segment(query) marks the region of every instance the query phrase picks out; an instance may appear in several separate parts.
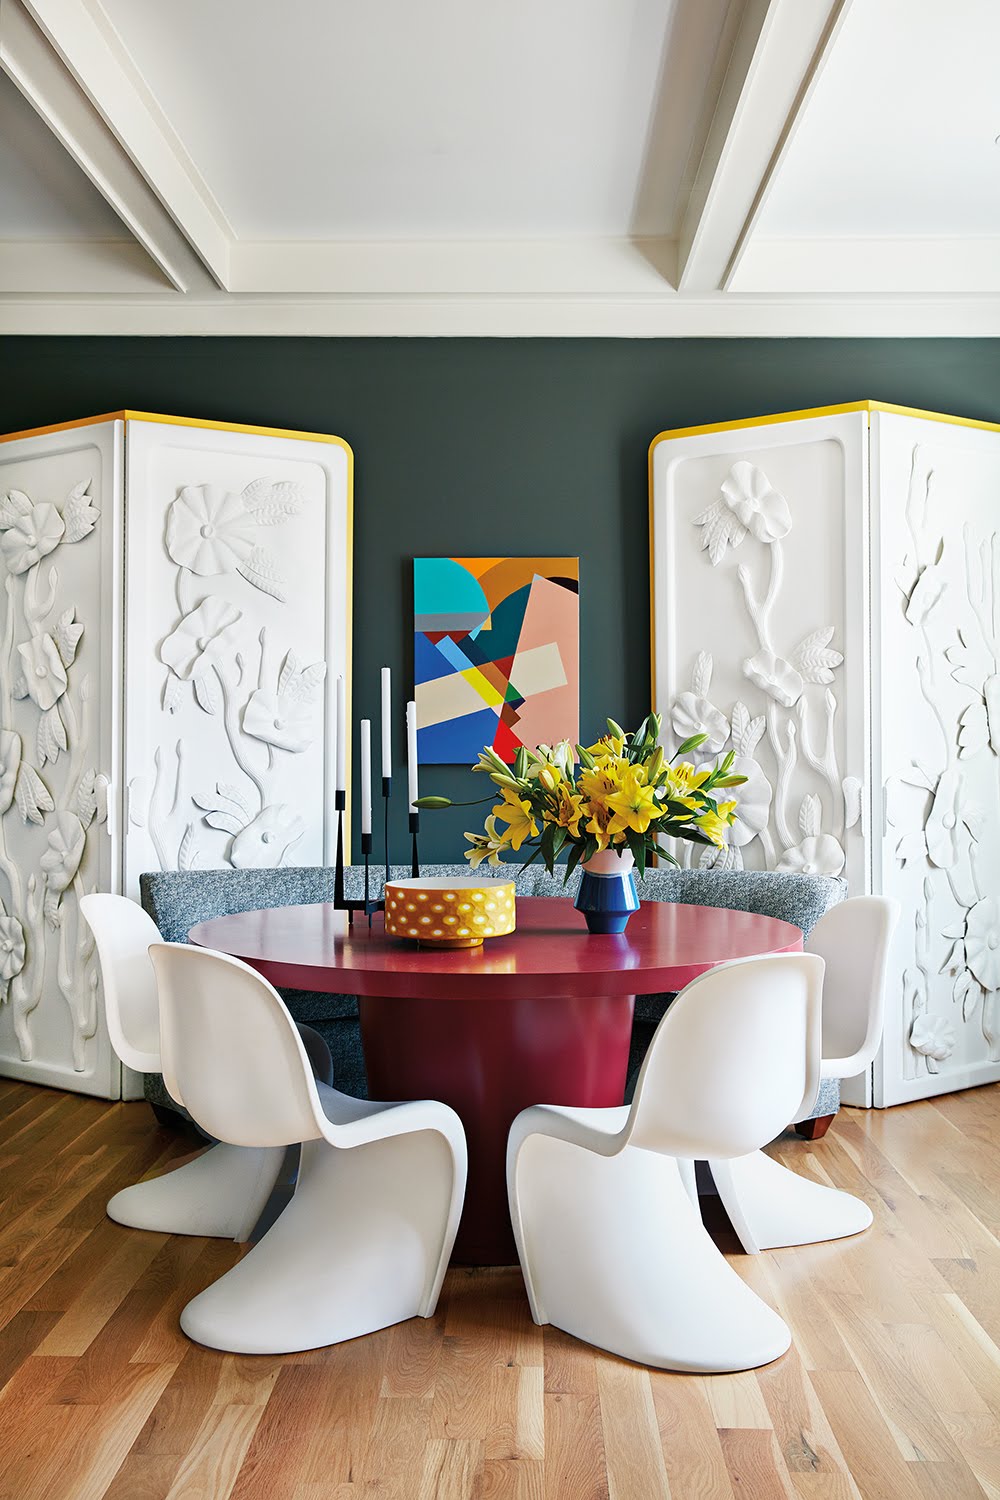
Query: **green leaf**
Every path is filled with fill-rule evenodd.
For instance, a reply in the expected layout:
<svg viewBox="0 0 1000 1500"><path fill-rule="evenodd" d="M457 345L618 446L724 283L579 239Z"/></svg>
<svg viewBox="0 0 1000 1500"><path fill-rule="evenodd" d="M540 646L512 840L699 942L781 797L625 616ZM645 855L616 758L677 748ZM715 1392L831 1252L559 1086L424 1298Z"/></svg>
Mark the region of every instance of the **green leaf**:
<svg viewBox="0 0 1000 1500"><path fill-rule="evenodd" d="M580 861L583 854L583 844L575 843L568 856L564 881L564 885L568 884L571 875Z"/></svg>

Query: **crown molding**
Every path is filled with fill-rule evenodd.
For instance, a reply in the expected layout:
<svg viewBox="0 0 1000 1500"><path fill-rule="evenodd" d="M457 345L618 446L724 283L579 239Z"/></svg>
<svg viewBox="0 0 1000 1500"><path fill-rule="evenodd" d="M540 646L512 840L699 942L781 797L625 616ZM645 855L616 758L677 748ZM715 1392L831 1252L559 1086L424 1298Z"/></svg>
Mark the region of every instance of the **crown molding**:
<svg viewBox="0 0 1000 1500"><path fill-rule="evenodd" d="M1000 337L1000 297L798 298L721 294L699 297L668 292L657 297L390 297L252 297L220 293L198 298L167 293L156 298L130 296L0 297L0 335L27 335L386 337L735 338Z"/></svg>

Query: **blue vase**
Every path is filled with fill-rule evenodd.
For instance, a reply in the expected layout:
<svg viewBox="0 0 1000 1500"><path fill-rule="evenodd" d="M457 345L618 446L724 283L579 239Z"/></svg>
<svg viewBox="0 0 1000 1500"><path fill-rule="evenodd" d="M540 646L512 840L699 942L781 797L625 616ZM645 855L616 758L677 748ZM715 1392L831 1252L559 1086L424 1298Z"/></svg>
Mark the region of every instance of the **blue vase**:
<svg viewBox="0 0 1000 1500"><path fill-rule="evenodd" d="M609 849L595 855L581 865L582 876L580 888L575 901L575 908L584 914L589 931L593 934L618 934L623 933L632 913L638 910L640 905L633 870L634 862L630 851L620 856Z"/></svg>

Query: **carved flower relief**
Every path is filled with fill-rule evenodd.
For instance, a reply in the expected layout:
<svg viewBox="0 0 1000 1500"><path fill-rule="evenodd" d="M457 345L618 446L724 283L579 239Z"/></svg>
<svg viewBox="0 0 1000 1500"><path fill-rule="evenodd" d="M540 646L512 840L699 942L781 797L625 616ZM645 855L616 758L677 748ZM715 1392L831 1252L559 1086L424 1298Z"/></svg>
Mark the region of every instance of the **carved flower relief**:
<svg viewBox="0 0 1000 1500"><path fill-rule="evenodd" d="M742 671L746 677L783 707L792 707L803 692L804 682L800 673L786 660L767 650L759 650L754 657L744 659Z"/></svg>
<svg viewBox="0 0 1000 1500"><path fill-rule="evenodd" d="M729 725L724 715L706 698L689 690L678 695L671 708L671 726L681 742L691 736L704 733L707 737L701 748L708 753L714 753L721 749L729 735Z"/></svg>
<svg viewBox="0 0 1000 1500"><path fill-rule="evenodd" d="M254 546L256 522L247 511L242 498L215 485L185 486L167 513L166 546L172 560L200 576L216 575L231 571L248 558Z"/></svg>
<svg viewBox="0 0 1000 1500"><path fill-rule="evenodd" d="M241 611L221 598L210 596L182 619L172 633L161 643L160 660L182 679L186 680L204 673L218 660L227 643L226 636L241 618Z"/></svg>
<svg viewBox="0 0 1000 1500"><path fill-rule="evenodd" d="M26 948L23 927L16 917L7 915L0 903L0 1003L6 1000L9 983L23 970L26 957Z"/></svg>
<svg viewBox="0 0 1000 1500"><path fill-rule="evenodd" d="M65 529L63 518L55 506L48 502L33 504L27 495L15 490L9 493L0 509L0 549L9 572L16 574L25 572L58 546Z"/></svg>
<svg viewBox="0 0 1000 1500"><path fill-rule="evenodd" d="M914 1019L909 1036L909 1042L912 1049L926 1057L929 1071L938 1072L936 1064L948 1058L954 1050L957 1038L953 1025L945 1018L922 1013Z"/></svg>
<svg viewBox="0 0 1000 1500"><path fill-rule="evenodd" d="M304 752L313 741L313 711L310 705L285 694L259 689L253 693L244 710L242 723L245 733L273 746L294 753Z"/></svg>
<svg viewBox="0 0 1000 1500"><path fill-rule="evenodd" d="M230 861L235 868L277 867L281 864L287 852L304 834L305 828L302 818L288 804L276 804L266 807L234 838L230 853Z"/></svg>
<svg viewBox="0 0 1000 1500"><path fill-rule="evenodd" d="M791 516L786 501L773 487L762 470L746 461L737 461L721 487L721 497L694 518L694 524L702 529L702 550L707 550L713 567L720 562L728 547L738 547L749 529L759 541L770 544L784 537L791 528Z"/></svg>
<svg viewBox="0 0 1000 1500"><path fill-rule="evenodd" d="M17 648L21 661L21 672L14 689L17 697L29 696L43 713L51 709L65 692L68 685L67 673L56 643L49 634L34 637Z"/></svg>
<svg viewBox="0 0 1000 1500"><path fill-rule="evenodd" d="M768 825L772 796L772 787L759 764L750 756L736 755L731 768L731 774L747 777L745 783L738 788L737 820L729 830L729 844L739 847L749 843Z"/></svg>
<svg viewBox="0 0 1000 1500"><path fill-rule="evenodd" d="M996 896L987 896L979 901L968 913L965 935L965 958L970 970L984 988L990 990L1000 987L1000 905Z"/></svg>
<svg viewBox="0 0 1000 1500"><path fill-rule="evenodd" d="M789 532L792 523L789 508L783 496L775 490L763 470L745 460L735 463L721 488L725 503L743 526L762 542L769 544L784 537Z"/></svg>
<svg viewBox="0 0 1000 1500"><path fill-rule="evenodd" d="M66 890L76 875L84 853L86 834L80 819L73 813L61 812L56 815L55 825L48 834L48 848L41 857L40 864L45 874L49 889L58 892Z"/></svg>
<svg viewBox="0 0 1000 1500"><path fill-rule="evenodd" d="M16 732L9 730L0 730L0 816L9 809L13 800L21 759L21 738Z"/></svg>
<svg viewBox="0 0 1000 1500"><path fill-rule="evenodd" d="M776 867L777 871L815 875L835 876L840 874L845 864L845 853L839 841L830 834L809 835L797 845L784 851Z"/></svg>
<svg viewBox="0 0 1000 1500"><path fill-rule="evenodd" d="M942 773L938 781L933 800L924 831L928 858L937 868L952 869L958 860L958 836L959 821L958 803L960 788L959 772L949 770Z"/></svg>

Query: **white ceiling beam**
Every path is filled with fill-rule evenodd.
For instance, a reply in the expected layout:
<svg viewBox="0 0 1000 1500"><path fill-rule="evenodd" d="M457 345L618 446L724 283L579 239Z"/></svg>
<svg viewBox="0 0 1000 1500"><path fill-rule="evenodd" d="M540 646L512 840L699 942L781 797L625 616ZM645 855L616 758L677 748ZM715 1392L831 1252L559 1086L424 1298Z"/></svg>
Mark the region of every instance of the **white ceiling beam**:
<svg viewBox="0 0 1000 1500"><path fill-rule="evenodd" d="M116 213L165 278L165 284L179 291L204 291L213 282L179 229L49 44L19 0L0 0L0 66ZM104 290L104 270L100 286L91 290ZM74 276L73 290L82 290Z"/></svg>
<svg viewBox="0 0 1000 1500"><path fill-rule="evenodd" d="M686 291L709 292L725 287L727 276L806 98L817 77L850 0L747 0L706 142L682 218L678 250L679 289Z"/></svg>
<svg viewBox="0 0 1000 1500"><path fill-rule="evenodd" d="M22 0L50 44L109 129L220 287L227 288L233 231L172 126L142 78L97 0Z"/></svg>

